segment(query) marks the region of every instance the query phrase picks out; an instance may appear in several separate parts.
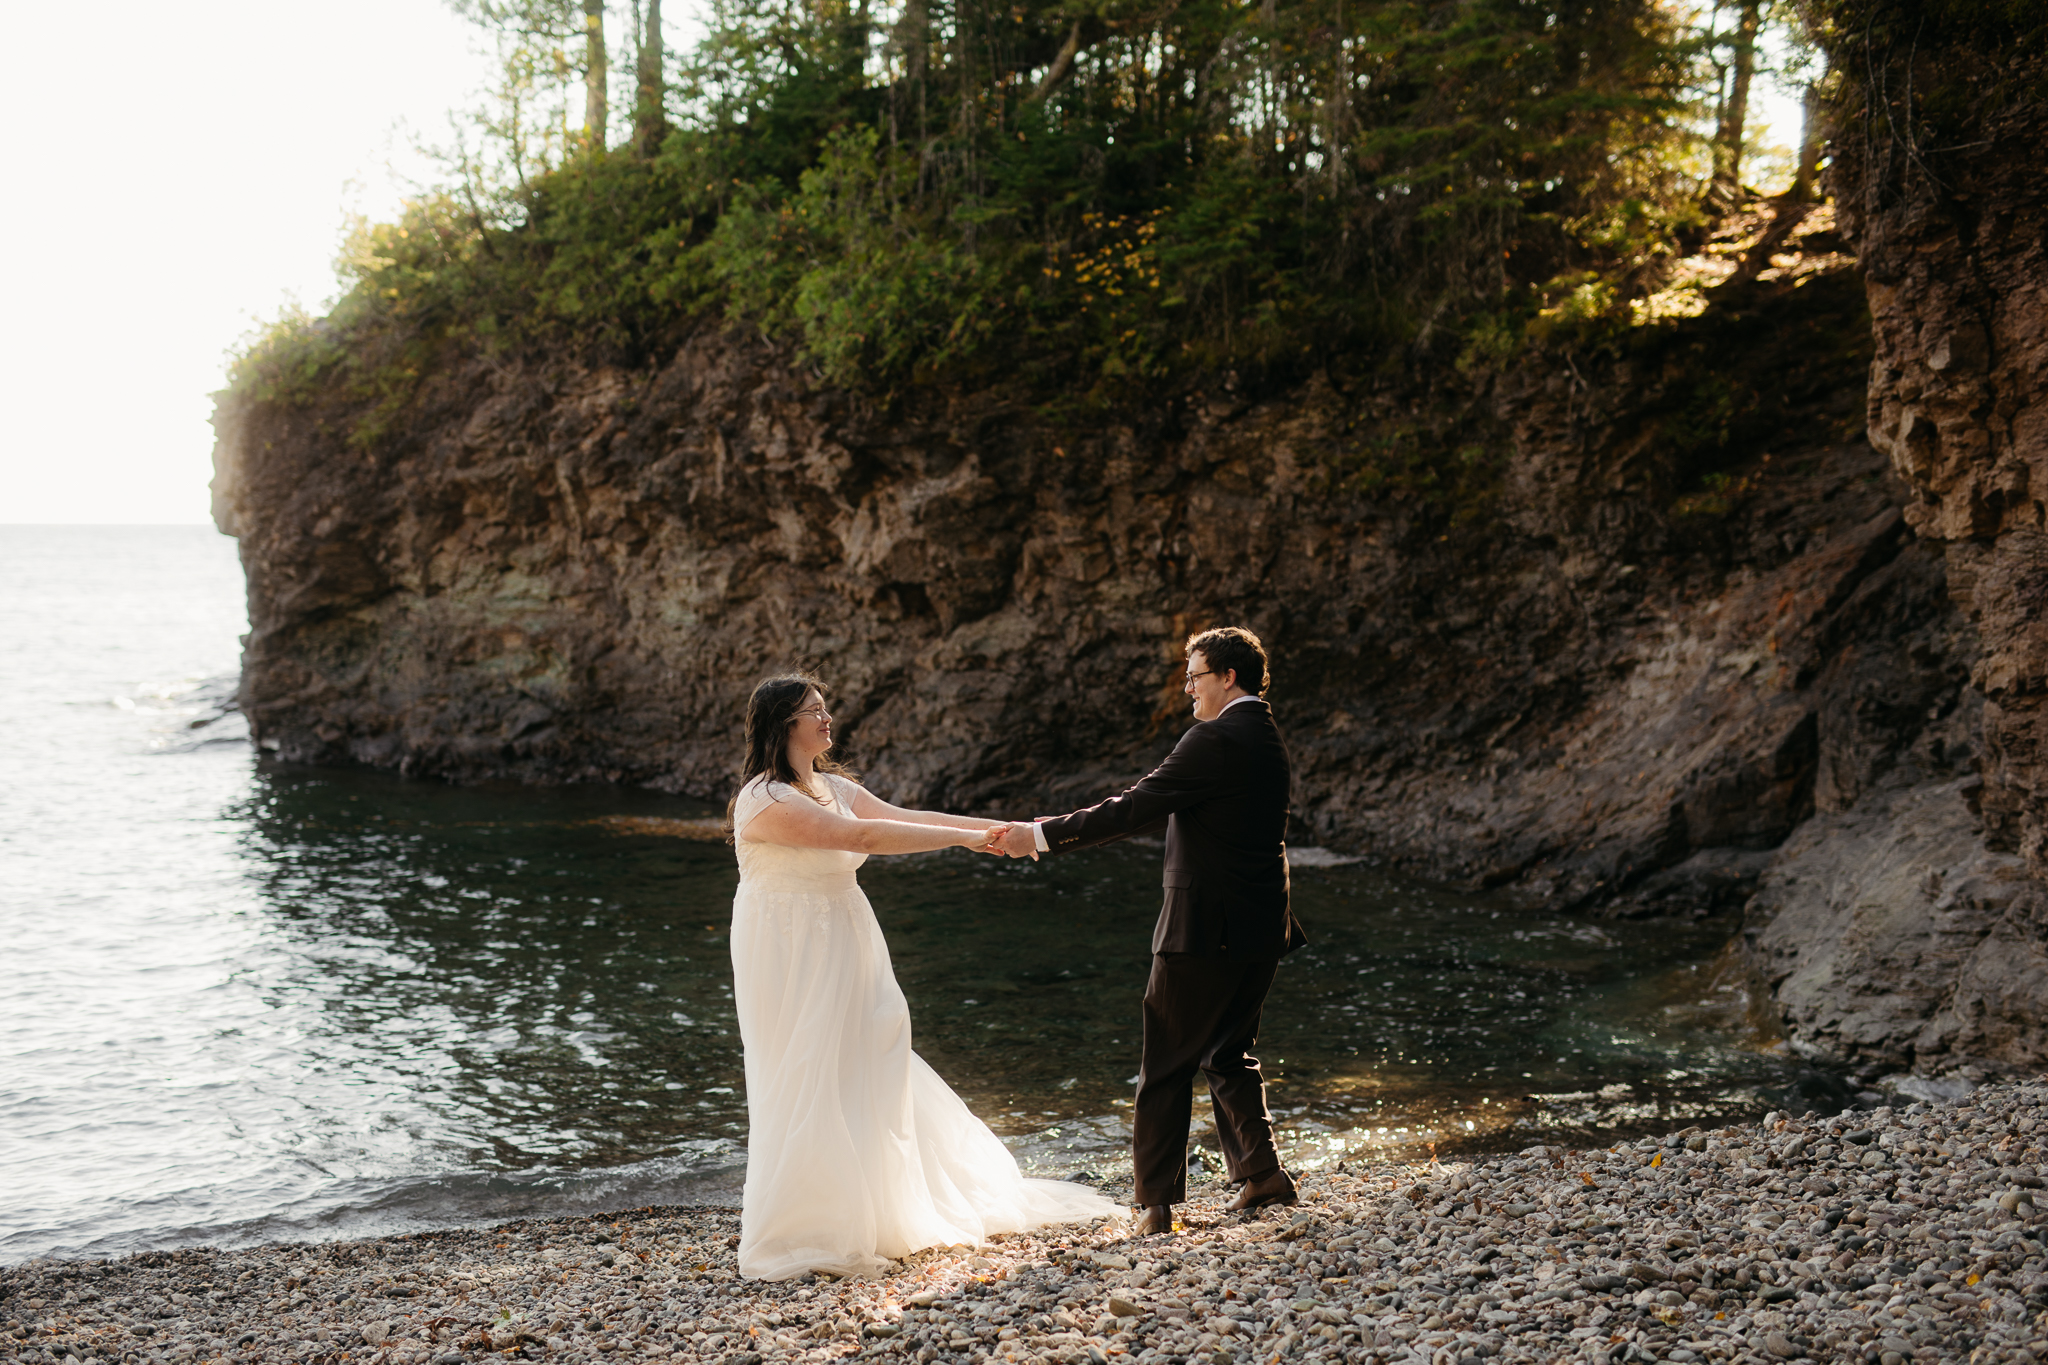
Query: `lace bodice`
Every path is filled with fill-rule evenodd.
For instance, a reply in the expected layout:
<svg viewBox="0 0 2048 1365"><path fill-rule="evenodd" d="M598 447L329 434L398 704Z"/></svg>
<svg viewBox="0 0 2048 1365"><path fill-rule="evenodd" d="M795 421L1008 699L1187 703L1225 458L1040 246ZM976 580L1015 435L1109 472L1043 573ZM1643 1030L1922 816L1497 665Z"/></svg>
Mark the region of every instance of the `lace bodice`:
<svg viewBox="0 0 2048 1365"><path fill-rule="evenodd" d="M757 890L817 891L854 884L854 873L866 860L866 854L774 844L749 838L747 831L753 819L776 801L809 801L813 798L791 786L757 777L742 789L734 808L735 847L742 883ZM824 775L836 810L850 816L850 780L834 775Z"/></svg>

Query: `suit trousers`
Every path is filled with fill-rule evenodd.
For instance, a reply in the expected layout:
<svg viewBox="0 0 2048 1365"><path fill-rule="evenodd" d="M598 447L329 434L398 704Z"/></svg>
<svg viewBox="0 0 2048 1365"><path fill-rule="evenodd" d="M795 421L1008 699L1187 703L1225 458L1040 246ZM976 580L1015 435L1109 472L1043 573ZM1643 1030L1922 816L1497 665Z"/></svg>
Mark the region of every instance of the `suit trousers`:
<svg viewBox="0 0 2048 1365"><path fill-rule="evenodd" d="M1133 1149L1137 1204L1147 1206L1185 1201L1193 1080L1197 1069L1205 1075L1211 1094L1220 1144L1230 1180L1257 1179L1279 1165L1259 1062L1250 1055L1278 959L1247 959L1225 954L1156 953L1144 1000L1144 1039L1134 1118Z"/></svg>

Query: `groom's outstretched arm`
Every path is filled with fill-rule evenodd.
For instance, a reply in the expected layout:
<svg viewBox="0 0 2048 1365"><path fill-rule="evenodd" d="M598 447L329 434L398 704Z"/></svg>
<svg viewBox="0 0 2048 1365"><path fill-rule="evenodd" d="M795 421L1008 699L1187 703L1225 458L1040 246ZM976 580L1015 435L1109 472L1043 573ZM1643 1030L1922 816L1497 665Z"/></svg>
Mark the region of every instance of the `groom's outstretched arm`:
<svg viewBox="0 0 2048 1365"><path fill-rule="evenodd" d="M1215 797L1229 776L1229 742L1201 725L1185 734L1168 758L1131 788L1092 807L1038 822L1035 833L1044 838L1043 852L1061 852L1092 846L1139 834L1161 826L1171 814Z"/></svg>

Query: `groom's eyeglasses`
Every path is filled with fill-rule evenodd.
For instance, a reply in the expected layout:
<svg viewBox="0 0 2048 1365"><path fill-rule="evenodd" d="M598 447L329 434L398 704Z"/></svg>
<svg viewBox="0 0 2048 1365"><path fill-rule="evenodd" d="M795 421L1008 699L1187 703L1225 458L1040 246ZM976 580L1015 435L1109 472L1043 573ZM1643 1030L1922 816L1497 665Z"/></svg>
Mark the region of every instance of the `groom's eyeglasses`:
<svg viewBox="0 0 2048 1365"><path fill-rule="evenodd" d="M1205 670L1197 672L1191 672L1185 675L1184 687L1191 686L1197 678L1204 676L1210 676L1214 674L1216 670Z"/></svg>

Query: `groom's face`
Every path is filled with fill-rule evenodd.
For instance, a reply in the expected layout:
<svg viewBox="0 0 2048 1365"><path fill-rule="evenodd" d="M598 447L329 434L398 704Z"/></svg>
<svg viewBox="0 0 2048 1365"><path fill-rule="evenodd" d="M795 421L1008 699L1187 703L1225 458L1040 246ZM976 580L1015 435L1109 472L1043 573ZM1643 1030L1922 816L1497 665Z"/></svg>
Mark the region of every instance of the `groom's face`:
<svg viewBox="0 0 2048 1365"><path fill-rule="evenodd" d="M1210 670L1204 654L1198 651L1187 655L1185 690L1192 698L1194 715L1197 720L1207 721L1219 714L1228 698L1234 678L1234 673L1227 672L1221 676Z"/></svg>

